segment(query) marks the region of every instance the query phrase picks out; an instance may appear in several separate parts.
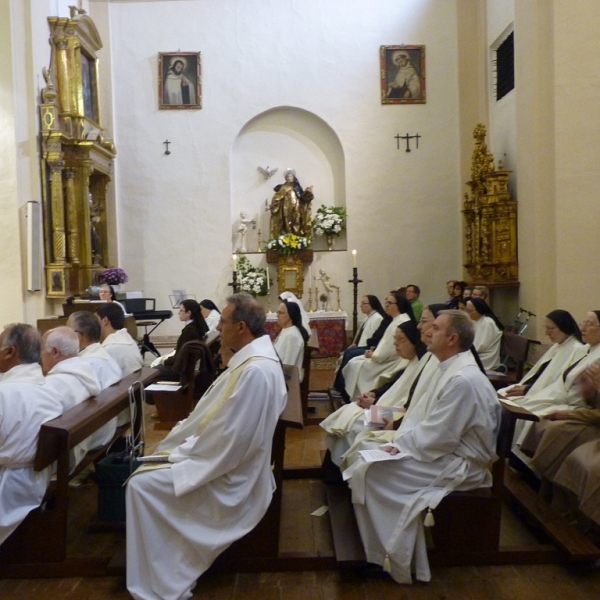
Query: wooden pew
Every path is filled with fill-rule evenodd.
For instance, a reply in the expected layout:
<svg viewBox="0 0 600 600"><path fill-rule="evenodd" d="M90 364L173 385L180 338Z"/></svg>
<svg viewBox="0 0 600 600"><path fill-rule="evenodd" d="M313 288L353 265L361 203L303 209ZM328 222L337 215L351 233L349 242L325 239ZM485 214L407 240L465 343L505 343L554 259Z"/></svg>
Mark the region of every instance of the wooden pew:
<svg viewBox="0 0 600 600"><path fill-rule="evenodd" d="M502 501L505 494L514 495L514 474L505 468L512 444L516 422L520 419L535 421L540 419L525 409L501 402L503 406L502 422L497 441L497 453L499 458L492 467L493 487L463 492L453 492L444 498L434 512L435 524L430 530L434 546L428 553L430 564L434 566L484 565L501 564L533 564L574 560L565 551L565 544L559 544L560 550L550 545L541 546L507 547L500 546L500 532ZM365 564L366 560L351 501L350 490L343 484L326 484L337 563L338 568L352 568ZM578 539L576 544L580 551L575 560L587 560L600 557L600 551L594 554L595 547ZM574 532L569 539L572 548ZM557 541L557 535L552 538Z"/></svg>
<svg viewBox="0 0 600 600"><path fill-rule="evenodd" d="M30 513L15 531L0 547L0 577L19 578L89 576L104 574L108 558L67 558L67 520L69 507L68 488L69 480L85 466L97 458L104 452L104 448L90 451L74 472L69 474L70 450L80 443L129 406L129 387L136 382L146 385L158 377L157 371L149 368L142 369L101 392L98 396L90 398L68 410L59 417L42 425L40 432L34 467L39 472L53 463L57 463L56 480L51 483L44 504ZM143 408L137 393L136 431L143 417Z"/></svg>

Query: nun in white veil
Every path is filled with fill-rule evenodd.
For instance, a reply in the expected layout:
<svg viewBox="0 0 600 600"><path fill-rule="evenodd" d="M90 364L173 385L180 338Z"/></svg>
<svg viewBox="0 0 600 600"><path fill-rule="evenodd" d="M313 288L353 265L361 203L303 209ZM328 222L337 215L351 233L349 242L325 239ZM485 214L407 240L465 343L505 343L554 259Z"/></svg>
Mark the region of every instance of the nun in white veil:
<svg viewBox="0 0 600 600"><path fill-rule="evenodd" d="M309 317L306 311L298 298L292 293L288 291L283 291L279 296L279 300L285 300L289 302L293 302L297 304L300 309L302 320L302 324L304 328L309 334L311 333Z"/></svg>

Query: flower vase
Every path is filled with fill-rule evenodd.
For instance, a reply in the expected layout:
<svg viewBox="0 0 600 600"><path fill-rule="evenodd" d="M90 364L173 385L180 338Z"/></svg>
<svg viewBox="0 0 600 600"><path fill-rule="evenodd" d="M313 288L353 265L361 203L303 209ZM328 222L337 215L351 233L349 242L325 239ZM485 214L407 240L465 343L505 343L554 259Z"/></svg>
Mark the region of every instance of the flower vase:
<svg viewBox="0 0 600 600"><path fill-rule="evenodd" d="M334 250L333 249L334 241L335 239L333 235L327 235L326 238L328 249L330 251Z"/></svg>

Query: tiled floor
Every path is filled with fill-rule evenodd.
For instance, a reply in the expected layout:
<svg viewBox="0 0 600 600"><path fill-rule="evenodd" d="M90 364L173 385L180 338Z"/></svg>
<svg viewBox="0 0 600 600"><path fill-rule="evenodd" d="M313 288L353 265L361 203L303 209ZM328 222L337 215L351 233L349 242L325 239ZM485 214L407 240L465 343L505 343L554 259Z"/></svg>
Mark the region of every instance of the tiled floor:
<svg viewBox="0 0 600 600"><path fill-rule="evenodd" d="M535 565L521 566L506 566L433 569L431 583L400 586L389 580L364 580L352 573L332 571L314 571L293 573L221 574L204 577L199 581L194 597L216 600L335 600L379 600L383 598L401 600L600 600L600 569L592 566ZM325 502L322 485L317 480L286 480L284 486L281 552L312 552L332 549L327 517L313 517L309 514ZM46 600L63 599L92 600L129 598L123 577L9 580L0 581L0 600L42 599ZM304 431L290 430L287 441L286 466L314 466L320 463L320 452L324 447L322 430L318 427L307 427ZM517 544L530 534L523 528L517 518L508 514L505 537ZM95 533L95 551L123 541L123 532ZM152 420L147 417L149 446L156 444L165 433L152 431ZM321 371L311 387L322 390L331 374ZM92 498L85 503L93 505L96 490L91 483L89 489L75 492Z"/></svg>

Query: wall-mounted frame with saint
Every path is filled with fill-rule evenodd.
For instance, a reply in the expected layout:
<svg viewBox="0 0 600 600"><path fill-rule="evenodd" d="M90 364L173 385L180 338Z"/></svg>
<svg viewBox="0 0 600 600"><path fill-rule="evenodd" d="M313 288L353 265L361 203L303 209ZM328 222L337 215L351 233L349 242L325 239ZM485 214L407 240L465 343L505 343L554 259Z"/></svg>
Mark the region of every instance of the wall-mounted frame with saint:
<svg viewBox="0 0 600 600"><path fill-rule="evenodd" d="M381 100L382 104L414 104L426 102L425 51L425 45L393 45L393 46L380 46L380 62Z"/></svg>
<svg viewBox="0 0 600 600"><path fill-rule="evenodd" d="M202 97L201 78L201 52L169 52L167 53L159 53L159 91L159 109L200 109Z"/></svg>

